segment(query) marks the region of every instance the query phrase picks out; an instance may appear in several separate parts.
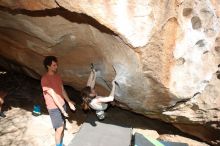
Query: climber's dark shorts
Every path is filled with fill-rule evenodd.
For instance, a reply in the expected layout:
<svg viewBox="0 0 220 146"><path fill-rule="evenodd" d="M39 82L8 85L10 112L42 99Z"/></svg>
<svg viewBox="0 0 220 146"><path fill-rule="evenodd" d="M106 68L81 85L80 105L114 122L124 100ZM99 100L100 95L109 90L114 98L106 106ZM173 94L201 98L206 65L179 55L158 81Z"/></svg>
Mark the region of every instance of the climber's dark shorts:
<svg viewBox="0 0 220 146"><path fill-rule="evenodd" d="M52 122L53 128L56 129L64 125L65 123L65 118L62 114L60 110L57 108L55 109L48 109L49 114ZM66 106L64 103L63 107L66 112Z"/></svg>

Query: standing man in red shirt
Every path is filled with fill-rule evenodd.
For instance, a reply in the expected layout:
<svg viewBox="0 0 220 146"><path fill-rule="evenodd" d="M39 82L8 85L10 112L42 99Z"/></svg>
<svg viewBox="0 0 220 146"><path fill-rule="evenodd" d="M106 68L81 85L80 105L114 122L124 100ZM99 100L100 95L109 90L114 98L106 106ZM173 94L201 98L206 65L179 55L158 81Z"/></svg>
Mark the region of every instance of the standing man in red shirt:
<svg viewBox="0 0 220 146"><path fill-rule="evenodd" d="M76 110L74 104L69 98L65 90L64 89L62 81L60 75L57 74L58 62L56 57L54 56L47 56L44 60L44 65L47 70L46 74L42 76L41 80L41 84L43 91L43 93L48 111L52 122L53 127L55 130L55 136L56 146L62 146L63 144L64 129L65 121L65 117L68 117L68 114L66 112L66 107L64 99L72 110Z"/></svg>

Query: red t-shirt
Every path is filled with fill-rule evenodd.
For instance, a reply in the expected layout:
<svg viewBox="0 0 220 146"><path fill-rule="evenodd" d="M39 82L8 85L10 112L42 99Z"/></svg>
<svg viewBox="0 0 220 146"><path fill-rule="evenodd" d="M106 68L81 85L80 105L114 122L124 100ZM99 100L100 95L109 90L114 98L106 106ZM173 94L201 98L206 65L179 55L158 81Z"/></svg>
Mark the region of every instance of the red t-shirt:
<svg viewBox="0 0 220 146"><path fill-rule="evenodd" d="M53 75L45 74L46 75L42 76L41 80L41 84L43 91L43 93L47 107L47 109L54 109L58 108L50 94L47 92L49 89L53 89L55 93L61 96L61 98L58 96L57 96L59 103L63 106L65 102L64 99L62 92L62 88L63 84L61 78L58 74Z"/></svg>

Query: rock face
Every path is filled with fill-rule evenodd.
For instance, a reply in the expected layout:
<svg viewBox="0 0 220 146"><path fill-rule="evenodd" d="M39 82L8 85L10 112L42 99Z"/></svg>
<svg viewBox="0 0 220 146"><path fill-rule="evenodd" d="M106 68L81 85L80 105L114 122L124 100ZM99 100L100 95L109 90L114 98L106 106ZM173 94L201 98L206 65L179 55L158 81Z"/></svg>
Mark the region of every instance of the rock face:
<svg viewBox="0 0 220 146"><path fill-rule="evenodd" d="M89 74L89 66L92 61L98 70L97 89L100 94L105 95L109 92L112 79L116 76L119 86L116 93L116 100L120 101L120 106L145 115L149 117L156 118L172 123L177 127L184 131L196 136L212 144L219 144L220 140L218 136L220 132L220 92L219 88L220 82L220 46L219 24L220 8L220 3L216 0L181 0L171 1L167 0L161 1L150 0L128 1L97 1L86 0L82 1L78 0L73 1L65 0L41 0L37 1L33 0L0 0L0 19L0 53L2 57L0 64L6 68L20 70L33 77L38 78L45 72L42 63L44 56L49 55L54 55L58 57L59 61L59 71L62 76L65 83L79 90L85 85ZM12 61L19 66L11 65L8 60Z"/></svg>

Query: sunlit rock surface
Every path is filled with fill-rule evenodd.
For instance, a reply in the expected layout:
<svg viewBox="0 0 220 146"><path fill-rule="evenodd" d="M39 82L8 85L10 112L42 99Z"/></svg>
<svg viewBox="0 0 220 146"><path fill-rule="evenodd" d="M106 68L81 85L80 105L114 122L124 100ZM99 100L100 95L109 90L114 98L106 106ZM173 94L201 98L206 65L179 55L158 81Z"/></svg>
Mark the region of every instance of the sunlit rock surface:
<svg viewBox="0 0 220 146"><path fill-rule="evenodd" d="M91 1L87 0L83 1L57 0L40 1L30 0L19 0L15 2L12 0L1 0L0 23L0 53L7 61L1 60L0 64L5 67L22 71L31 76L39 79L41 75L45 72L42 63L44 56L49 55L54 55L58 57L59 61L59 71L62 76L65 83L79 90L84 86L89 75L89 69L90 63L94 63L95 67L98 71L97 88L99 94L107 95L111 87L111 81L115 76L119 84L116 94L120 106L144 115L173 123L182 130L197 136L202 139L216 145L219 141L219 138L211 135L212 132L219 135L220 105L220 92L218 88L220 83L220 69L218 72L218 66L220 63L220 43L219 26L220 5L219 1L211 0L197 0L157 1L153 0L127 1ZM19 66L11 65L8 60L13 62ZM204 128L193 129L193 127L201 127L205 124Z"/></svg>

